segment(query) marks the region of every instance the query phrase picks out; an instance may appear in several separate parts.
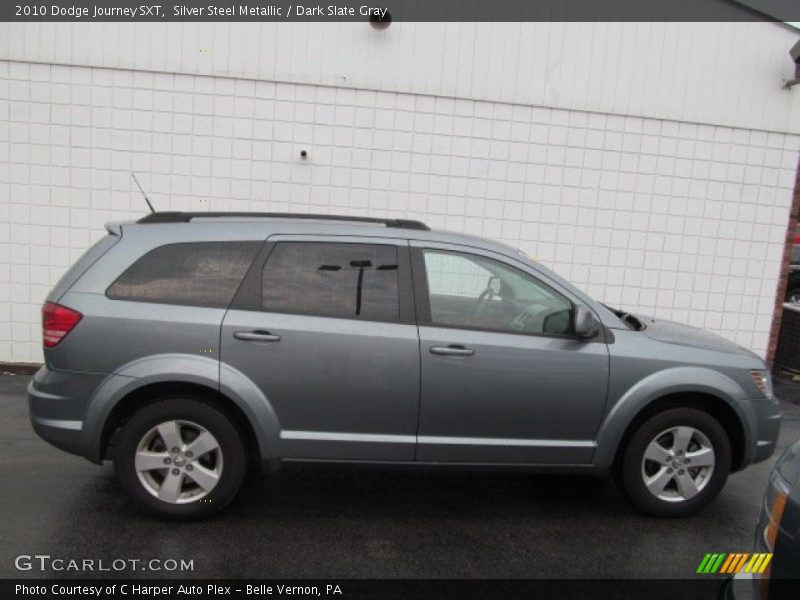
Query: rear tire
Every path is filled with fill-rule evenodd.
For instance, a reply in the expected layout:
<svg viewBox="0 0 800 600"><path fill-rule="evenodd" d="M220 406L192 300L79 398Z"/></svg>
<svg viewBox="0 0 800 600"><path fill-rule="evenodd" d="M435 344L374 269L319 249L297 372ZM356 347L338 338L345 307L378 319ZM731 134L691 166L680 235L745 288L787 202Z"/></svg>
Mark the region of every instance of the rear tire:
<svg viewBox="0 0 800 600"><path fill-rule="evenodd" d="M663 517L680 517L692 514L707 506L719 493L727 480L731 463L731 448L729 438L720 423L706 412L691 408L675 408L658 413L641 424L631 437L622 454L618 478L626 495L638 510L646 514Z"/></svg>
<svg viewBox="0 0 800 600"><path fill-rule="evenodd" d="M160 518L178 520L186 520L206 518L222 510L234 499L242 484L247 466L247 456L241 434L228 416L200 398L182 396L166 398L148 405L136 412L120 431L116 446L114 462L117 477L124 490L140 509Z"/></svg>

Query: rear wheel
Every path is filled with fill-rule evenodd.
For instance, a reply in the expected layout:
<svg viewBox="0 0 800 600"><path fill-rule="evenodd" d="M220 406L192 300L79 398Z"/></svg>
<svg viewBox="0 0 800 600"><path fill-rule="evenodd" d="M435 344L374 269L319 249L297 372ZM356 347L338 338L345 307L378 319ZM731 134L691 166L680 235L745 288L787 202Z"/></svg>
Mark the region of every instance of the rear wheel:
<svg viewBox="0 0 800 600"><path fill-rule="evenodd" d="M159 517L177 519L192 519L208 517L222 509L233 500L242 483L246 469L246 452L239 432L230 419L221 411L197 398L173 397L153 403L136 412L120 432L115 455L115 470L121 485L139 507Z"/></svg>
<svg viewBox="0 0 800 600"><path fill-rule="evenodd" d="M650 515L675 517L689 515L703 508L716 497L724 485L730 469L731 451L729 439L723 427L708 413L692 408L676 408L659 413L646 420L634 433L623 452L620 475L622 486L628 497L639 510Z"/></svg>

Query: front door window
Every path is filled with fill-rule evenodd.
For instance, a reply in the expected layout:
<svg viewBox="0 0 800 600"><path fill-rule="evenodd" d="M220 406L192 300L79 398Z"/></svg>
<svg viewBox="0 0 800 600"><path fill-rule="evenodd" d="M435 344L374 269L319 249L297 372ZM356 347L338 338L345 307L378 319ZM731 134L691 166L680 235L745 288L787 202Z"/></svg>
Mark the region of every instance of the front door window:
<svg viewBox="0 0 800 600"><path fill-rule="evenodd" d="M447 251L423 250L424 262L428 281L431 321L434 325L516 333L567 335L572 333L572 303L565 297L535 278L520 270L484 256Z"/></svg>

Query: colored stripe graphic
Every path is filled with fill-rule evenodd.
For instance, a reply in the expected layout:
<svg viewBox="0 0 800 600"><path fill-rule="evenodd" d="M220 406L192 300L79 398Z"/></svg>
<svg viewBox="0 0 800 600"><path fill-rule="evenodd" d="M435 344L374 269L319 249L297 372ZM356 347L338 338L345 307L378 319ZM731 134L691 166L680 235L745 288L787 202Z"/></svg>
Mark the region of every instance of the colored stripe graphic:
<svg viewBox="0 0 800 600"><path fill-rule="evenodd" d="M744 569L744 573L764 573L772 557L772 553L755 553L751 555L750 553L706 553L704 557L697 568L696 573L701 574L735 574L740 572Z"/></svg>
<svg viewBox="0 0 800 600"><path fill-rule="evenodd" d="M745 569L745 573L763 573L766 569L772 557L772 553L760 553L758 554L754 554L752 558Z"/></svg>
<svg viewBox="0 0 800 600"><path fill-rule="evenodd" d="M726 553L707 553L698 568L696 572L706 574L712 574L717 572L726 556Z"/></svg>
<svg viewBox="0 0 800 600"><path fill-rule="evenodd" d="M740 558L736 564L729 573L738 573L742 568L750 555L748 553L740 554Z"/></svg>
<svg viewBox="0 0 800 600"><path fill-rule="evenodd" d="M712 573L717 573L722 563L726 556L726 553L720 553L716 561L711 568L709 572Z"/></svg>
<svg viewBox="0 0 800 600"><path fill-rule="evenodd" d="M732 567L736 564L738 555L736 554L729 554L728 557L723 564L721 568L721 573L728 573L732 572Z"/></svg>
<svg viewBox="0 0 800 600"><path fill-rule="evenodd" d="M765 558L760 567L759 573L764 573L768 566L773 556L773 554L772 553L768 553Z"/></svg>
<svg viewBox="0 0 800 600"><path fill-rule="evenodd" d="M752 557L745 569L745 573L750 573L757 572L756 570L759 564L763 559L763 555L756 553Z"/></svg>
<svg viewBox="0 0 800 600"><path fill-rule="evenodd" d="M706 573L705 569L712 555L710 553L706 553L703 559L698 567L696 571L696 573Z"/></svg>

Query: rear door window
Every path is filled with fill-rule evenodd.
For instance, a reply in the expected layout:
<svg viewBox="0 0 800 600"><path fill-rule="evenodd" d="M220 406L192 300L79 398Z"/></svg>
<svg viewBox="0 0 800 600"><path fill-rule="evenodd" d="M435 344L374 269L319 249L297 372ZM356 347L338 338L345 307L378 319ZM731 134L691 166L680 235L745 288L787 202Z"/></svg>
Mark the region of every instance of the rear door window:
<svg viewBox="0 0 800 600"><path fill-rule="evenodd" d="M275 246L264 267L262 281L262 309L269 312L294 313L329 317L386 321L398 321L400 317L397 247L393 245L375 244L315 242L279 242Z"/></svg>
<svg viewBox="0 0 800 600"><path fill-rule="evenodd" d="M238 242L214 242L180 243L165 245L148 252L125 271L106 291L106 295L111 299L211 307L227 307L252 261L263 242L253 241Z"/></svg>

